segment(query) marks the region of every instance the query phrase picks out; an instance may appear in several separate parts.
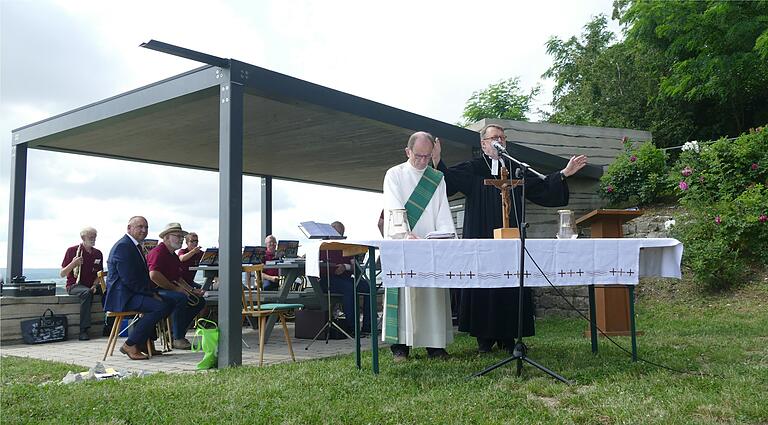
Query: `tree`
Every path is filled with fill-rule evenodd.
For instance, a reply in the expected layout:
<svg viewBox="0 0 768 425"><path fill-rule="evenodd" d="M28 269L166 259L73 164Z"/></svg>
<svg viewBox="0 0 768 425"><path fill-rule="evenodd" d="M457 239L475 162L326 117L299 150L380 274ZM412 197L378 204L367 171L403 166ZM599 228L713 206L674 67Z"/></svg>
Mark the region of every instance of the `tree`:
<svg viewBox="0 0 768 425"><path fill-rule="evenodd" d="M636 1L618 4L620 20L628 29L626 43L657 47L671 65L670 72L661 77L658 94L661 100L683 101L692 105L696 111L696 122L700 135L716 138L722 135L736 136L751 127L756 127L768 121L768 60L768 0L744 2L684 0L673 2Z"/></svg>
<svg viewBox="0 0 768 425"><path fill-rule="evenodd" d="M514 120L527 121L526 113L530 112L530 105L533 99L540 92L540 87L536 86L527 94L522 93L519 83L519 77L514 77L488 86L484 91L474 92L467 102L462 115L465 120L464 125L468 125L486 118L497 118Z"/></svg>
<svg viewBox="0 0 768 425"><path fill-rule="evenodd" d="M656 141L677 141L680 136L688 137L690 130L684 108L670 108L665 104L654 102L661 76L668 66L658 50L639 44L619 43L611 44L615 37L607 28L607 18L601 14L585 25L581 38L571 37L567 42L554 37L547 42L547 51L553 58L553 64L542 77L555 79L552 104L554 112L547 116L547 121L563 124L649 129L653 131L656 116L666 124L661 129L663 134L653 133Z"/></svg>
<svg viewBox="0 0 768 425"><path fill-rule="evenodd" d="M588 23L579 39L572 37L566 41L553 38L547 43L547 51L553 58L553 64L543 76L555 79L553 111L547 118L555 123L635 128L651 130L656 146L676 146L692 139L703 140L716 139L724 135L735 136L748 129L768 123L768 20L768 1L742 2L684 0L672 2L636 0L616 0L614 15L624 26L626 39L611 44L615 38L607 29L607 18L599 16Z"/></svg>

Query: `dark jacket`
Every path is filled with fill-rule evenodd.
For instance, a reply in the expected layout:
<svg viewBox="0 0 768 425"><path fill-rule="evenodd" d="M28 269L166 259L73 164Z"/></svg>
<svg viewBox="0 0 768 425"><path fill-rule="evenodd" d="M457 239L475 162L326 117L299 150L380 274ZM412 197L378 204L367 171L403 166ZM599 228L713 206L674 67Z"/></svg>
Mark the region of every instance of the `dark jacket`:
<svg viewBox="0 0 768 425"><path fill-rule="evenodd" d="M128 235L124 235L110 250L107 263L108 272L107 277L107 291L105 299L105 310L110 311L124 311L126 305L133 295L153 296L154 292L149 276L149 272L144 258Z"/></svg>

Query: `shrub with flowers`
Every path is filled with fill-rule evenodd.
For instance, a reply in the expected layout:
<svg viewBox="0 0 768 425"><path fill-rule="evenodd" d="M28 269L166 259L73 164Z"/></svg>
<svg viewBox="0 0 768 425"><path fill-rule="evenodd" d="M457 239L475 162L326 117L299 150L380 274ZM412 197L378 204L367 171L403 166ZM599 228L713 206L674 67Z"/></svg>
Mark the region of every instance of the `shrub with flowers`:
<svg viewBox="0 0 768 425"><path fill-rule="evenodd" d="M691 268L697 281L713 288L723 288L739 284L753 266L768 266L768 128L764 127L732 140L724 139L683 151L670 173L685 212L676 218L673 235L685 244L684 264Z"/></svg>
<svg viewBox="0 0 768 425"><path fill-rule="evenodd" d="M671 194L672 188L667 177L666 154L661 150L656 148L650 141L644 143L637 148L625 137L622 141L625 150L608 168L606 172L601 178L600 189L600 196L608 200L609 206L629 206L646 205L656 202L663 197Z"/></svg>

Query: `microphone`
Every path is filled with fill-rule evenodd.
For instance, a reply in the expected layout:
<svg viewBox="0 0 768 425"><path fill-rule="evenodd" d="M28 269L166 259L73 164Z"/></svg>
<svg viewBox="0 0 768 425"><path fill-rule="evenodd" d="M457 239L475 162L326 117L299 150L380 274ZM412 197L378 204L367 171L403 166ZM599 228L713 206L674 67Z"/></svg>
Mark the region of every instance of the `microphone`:
<svg viewBox="0 0 768 425"><path fill-rule="evenodd" d="M495 140L492 144L492 146L496 149L499 154L508 154L505 148L500 142L496 141Z"/></svg>

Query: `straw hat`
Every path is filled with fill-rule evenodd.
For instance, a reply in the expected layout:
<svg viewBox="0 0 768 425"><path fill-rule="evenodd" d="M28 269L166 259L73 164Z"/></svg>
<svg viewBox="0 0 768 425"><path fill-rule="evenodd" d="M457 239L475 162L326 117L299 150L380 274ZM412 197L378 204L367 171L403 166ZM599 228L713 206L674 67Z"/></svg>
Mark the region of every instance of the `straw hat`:
<svg viewBox="0 0 768 425"><path fill-rule="evenodd" d="M185 237L188 233L189 232L183 230L181 225L179 224L181 223L171 222L173 223L168 223L164 228L159 234L160 239L165 237L164 236L170 233L181 233L183 237L184 235Z"/></svg>

